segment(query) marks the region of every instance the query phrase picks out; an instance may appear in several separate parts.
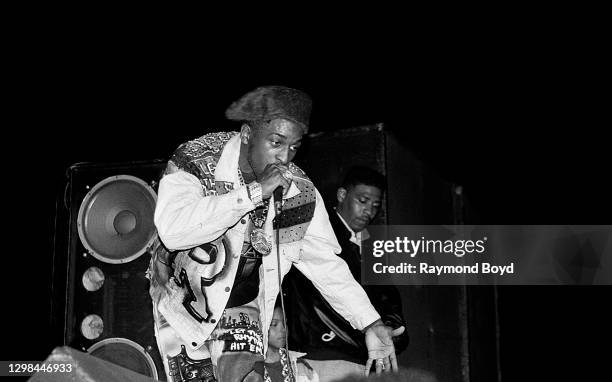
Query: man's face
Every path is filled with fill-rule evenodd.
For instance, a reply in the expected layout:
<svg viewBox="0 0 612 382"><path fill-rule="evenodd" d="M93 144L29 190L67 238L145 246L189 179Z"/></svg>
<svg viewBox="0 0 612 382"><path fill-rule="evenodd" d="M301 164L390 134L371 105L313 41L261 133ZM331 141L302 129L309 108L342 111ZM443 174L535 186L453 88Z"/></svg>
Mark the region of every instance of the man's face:
<svg viewBox="0 0 612 382"><path fill-rule="evenodd" d="M247 159L257 178L262 174L266 166L273 163L280 163L285 165L292 161L300 145L303 134L302 128L297 124L291 121L283 119L275 119L260 127L256 128L251 128L243 126L241 133L241 142L248 145L247 150Z"/></svg>
<svg viewBox="0 0 612 382"><path fill-rule="evenodd" d="M337 211L347 223L352 230L356 232L362 231L374 218L378 212L381 205L382 193L380 189L376 187L362 184L358 184L347 189L340 187L337 192L338 205L337 206Z"/></svg>
<svg viewBox="0 0 612 382"><path fill-rule="evenodd" d="M275 308L271 322L268 335L268 345L277 349L285 347L286 338L286 334L282 312L281 308Z"/></svg>

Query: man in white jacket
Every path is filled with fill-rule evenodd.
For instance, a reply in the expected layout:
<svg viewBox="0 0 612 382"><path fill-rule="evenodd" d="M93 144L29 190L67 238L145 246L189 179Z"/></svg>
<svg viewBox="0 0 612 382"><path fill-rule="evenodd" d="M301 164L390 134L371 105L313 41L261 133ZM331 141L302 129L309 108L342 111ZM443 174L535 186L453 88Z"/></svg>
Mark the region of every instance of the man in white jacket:
<svg viewBox="0 0 612 382"><path fill-rule="evenodd" d="M212 368L217 381L261 380L264 372L254 365L262 365L267 345L267 334L279 289L279 282L293 265L312 281L329 303L356 328L365 332L369 355L365 374L375 360L377 372L398 369L392 338L404 331L403 327L394 331L384 325L362 288L353 278L345 262L336 255L340 250L320 195L305 173L291 162L308 130L311 102L309 96L299 90L278 86L256 88L232 104L225 113L229 119L243 122L240 132L211 133L181 145L173 155L160 182L154 219L160 239L154 249L149 272L157 339L169 380L181 381L184 375L199 376L202 381L212 378ZM282 212L276 217L273 193L282 186ZM279 237L277 254L276 232Z"/></svg>

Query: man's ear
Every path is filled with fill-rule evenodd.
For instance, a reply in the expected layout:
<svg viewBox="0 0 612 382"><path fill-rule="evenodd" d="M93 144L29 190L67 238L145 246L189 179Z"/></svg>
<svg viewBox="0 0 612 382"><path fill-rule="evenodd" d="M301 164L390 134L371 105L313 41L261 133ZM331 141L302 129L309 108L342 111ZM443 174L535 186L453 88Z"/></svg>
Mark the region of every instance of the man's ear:
<svg viewBox="0 0 612 382"><path fill-rule="evenodd" d="M347 191L345 188L341 187L340 186L337 190L337 199L338 203L342 203L346 197L347 195Z"/></svg>
<svg viewBox="0 0 612 382"><path fill-rule="evenodd" d="M252 133L251 128L248 124L245 123L241 125L240 138L242 144L248 144L250 138Z"/></svg>

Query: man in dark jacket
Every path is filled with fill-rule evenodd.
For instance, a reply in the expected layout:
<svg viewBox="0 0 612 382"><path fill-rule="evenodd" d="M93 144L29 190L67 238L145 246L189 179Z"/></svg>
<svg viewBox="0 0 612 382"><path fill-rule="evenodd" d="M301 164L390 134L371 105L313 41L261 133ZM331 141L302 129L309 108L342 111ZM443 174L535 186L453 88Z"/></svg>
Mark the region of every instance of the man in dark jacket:
<svg viewBox="0 0 612 382"><path fill-rule="evenodd" d="M297 272L290 272L285 281L285 286L288 296L289 345L290 349L308 353L304 357L315 368L322 382L361 373L368 357L363 333L352 328L348 322L334 311L316 289L310 281ZM383 175L367 167L354 167L348 173L341 187L337 191L337 203L334 210L329 211L329 219L342 250L338 256L344 259L356 280L361 280L361 241L367 239L367 227L376 216L380 208L386 181ZM390 285L364 286L365 291L386 325L396 328L404 325L400 296L397 287ZM408 337L405 330L402 335L393 338L397 354L405 349L408 343Z"/></svg>

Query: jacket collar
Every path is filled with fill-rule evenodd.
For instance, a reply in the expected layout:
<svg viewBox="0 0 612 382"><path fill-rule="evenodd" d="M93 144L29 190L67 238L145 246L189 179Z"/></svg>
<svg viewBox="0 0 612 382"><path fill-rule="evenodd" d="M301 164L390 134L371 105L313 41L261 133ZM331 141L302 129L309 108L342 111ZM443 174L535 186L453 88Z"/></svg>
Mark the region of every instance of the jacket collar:
<svg viewBox="0 0 612 382"><path fill-rule="evenodd" d="M335 209L331 209L328 213L330 222L335 233L339 240L340 241L349 241L351 237L351 233L343 222L342 222Z"/></svg>
<svg viewBox="0 0 612 382"><path fill-rule="evenodd" d="M339 240L341 239L349 242L353 234L347 225L341 218L335 209L335 208L328 211L328 213L330 222L335 233ZM367 228L363 228L365 229L360 232L361 243L362 242L370 238Z"/></svg>

